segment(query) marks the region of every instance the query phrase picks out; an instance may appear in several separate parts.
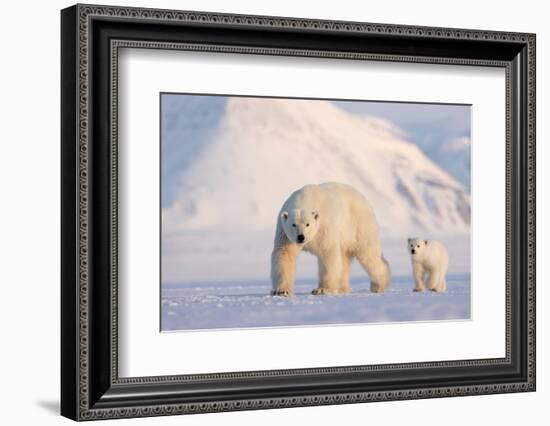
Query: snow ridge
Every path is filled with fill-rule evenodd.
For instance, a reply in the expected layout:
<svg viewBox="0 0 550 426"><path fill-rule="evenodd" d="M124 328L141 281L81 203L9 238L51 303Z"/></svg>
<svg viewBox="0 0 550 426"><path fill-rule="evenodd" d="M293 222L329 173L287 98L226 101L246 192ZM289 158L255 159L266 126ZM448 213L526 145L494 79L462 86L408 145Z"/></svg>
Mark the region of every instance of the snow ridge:
<svg viewBox="0 0 550 426"><path fill-rule="evenodd" d="M273 228L279 208L290 193L306 184L337 181L352 185L364 194L372 205L383 232L389 235L432 233L464 233L470 230L470 197L465 187L423 154L417 146L407 141L402 131L384 119L348 113L328 101L233 97L193 96L184 102L173 102L165 112L162 131L163 232L180 232L188 230L225 229L267 230Z"/></svg>

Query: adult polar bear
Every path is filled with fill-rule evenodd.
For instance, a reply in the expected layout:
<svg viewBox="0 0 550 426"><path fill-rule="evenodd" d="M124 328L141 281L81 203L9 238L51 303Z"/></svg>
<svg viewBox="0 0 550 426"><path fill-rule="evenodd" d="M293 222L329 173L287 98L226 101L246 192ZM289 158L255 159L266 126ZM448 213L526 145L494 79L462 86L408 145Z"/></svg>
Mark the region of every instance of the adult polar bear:
<svg viewBox="0 0 550 426"><path fill-rule="evenodd" d="M303 250L317 256L319 268L319 284L312 294L346 294L350 291L349 278L351 260L356 257L371 279L371 292L381 293L388 287L390 282L390 270L387 262L382 255L378 227L374 214L367 200L356 190L350 186L339 183L324 183L317 185L307 185L291 194L282 207L278 218L271 261L272 295L291 296L293 292L297 256Z"/></svg>

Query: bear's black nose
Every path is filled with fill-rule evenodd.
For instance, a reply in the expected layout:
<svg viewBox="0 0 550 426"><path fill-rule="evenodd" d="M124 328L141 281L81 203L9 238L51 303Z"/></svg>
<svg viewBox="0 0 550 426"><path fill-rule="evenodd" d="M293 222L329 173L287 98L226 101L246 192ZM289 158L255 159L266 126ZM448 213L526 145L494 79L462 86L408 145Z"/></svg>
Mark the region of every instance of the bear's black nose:
<svg viewBox="0 0 550 426"><path fill-rule="evenodd" d="M301 243L303 242L305 238L303 234L301 234L297 236L297 240L300 244Z"/></svg>
<svg viewBox="0 0 550 426"><path fill-rule="evenodd" d="M411 254L415 254L415 249L412 249L411 252Z"/></svg>

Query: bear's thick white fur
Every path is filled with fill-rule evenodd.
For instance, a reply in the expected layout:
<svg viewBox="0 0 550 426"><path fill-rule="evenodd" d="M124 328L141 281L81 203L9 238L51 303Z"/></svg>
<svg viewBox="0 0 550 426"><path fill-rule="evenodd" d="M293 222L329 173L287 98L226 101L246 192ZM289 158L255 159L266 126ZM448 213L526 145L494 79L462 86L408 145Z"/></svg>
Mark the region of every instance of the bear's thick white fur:
<svg viewBox="0 0 550 426"><path fill-rule="evenodd" d="M283 205L278 216L271 262L272 295L291 296L294 291L294 281L297 255L303 250L318 257L319 280L317 288L313 290L312 294L347 294L350 290L349 277L351 260L356 257L371 279L370 291L379 293L384 291L390 284L390 269L382 254L378 228L375 216L367 200L356 190L350 186L339 183L325 183L317 185L308 185L292 193Z"/></svg>
<svg viewBox="0 0 550 426"><path fill-rule="evenodd" d="M438 292L444 292L446 289L446 282L445 277L448 267L449 259L447 250L443 244L436 240L427 240L415 238L410 238L408 241L408 249L411 256L415 281L415 286L414 291L423 291L426 289Z"/></svg>

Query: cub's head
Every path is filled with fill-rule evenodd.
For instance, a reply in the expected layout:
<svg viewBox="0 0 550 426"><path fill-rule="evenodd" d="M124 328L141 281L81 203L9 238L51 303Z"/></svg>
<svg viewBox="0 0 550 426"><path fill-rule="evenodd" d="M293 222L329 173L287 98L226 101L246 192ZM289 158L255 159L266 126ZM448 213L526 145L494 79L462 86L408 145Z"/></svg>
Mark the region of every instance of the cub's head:
<svg viewBox="0 0 550 426"><path fill-rule="evenodd" d="M410 255L411 255L413 259L416 258L421 258L423 254L425 252L428 245L428 240L426 240L415 238L409 238L407 247Z"/></svg>
<svg viewBox="0 0 550 426"><path fill-rule="evenodd" d="M301 244L305 244L313 239L319 228L319 214L317 211L313 211L302 209L296 209L289 211L282 211L280 217L283 229L286 235L291 242Z"/></svg>

